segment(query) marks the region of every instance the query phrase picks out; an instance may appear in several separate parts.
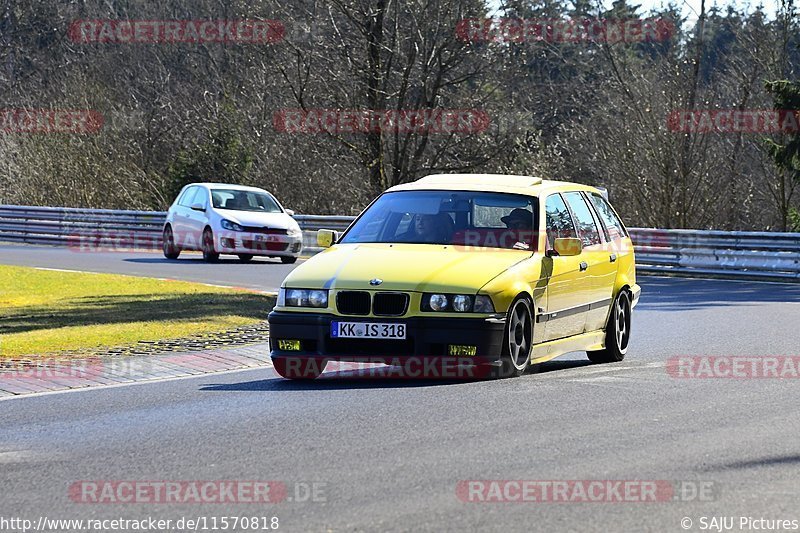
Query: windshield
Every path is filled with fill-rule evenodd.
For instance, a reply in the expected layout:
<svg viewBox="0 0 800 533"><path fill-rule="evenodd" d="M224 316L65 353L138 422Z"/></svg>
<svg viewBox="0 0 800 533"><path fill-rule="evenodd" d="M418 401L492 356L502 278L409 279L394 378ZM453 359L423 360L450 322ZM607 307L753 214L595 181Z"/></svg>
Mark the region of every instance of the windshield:
<svg viewBox="0 0 800 533"><path fill-rule="evenodd" d="M536 246L536 213L537 199L533 197L500 193L457 191L399 191L385 194L375 201L344 235L341 243L395 243L446 244L525 250L534 250Z"/></svg>
<svg viewBox="0 0 800 533"><path fill-rule="evenodd" d="M211 191L212 197L212 203L214 208L230 210L245 211L251 211L273 213L280 213L282 210L274 199L268 194L260 192L228 189L214 189Z"/></svg>

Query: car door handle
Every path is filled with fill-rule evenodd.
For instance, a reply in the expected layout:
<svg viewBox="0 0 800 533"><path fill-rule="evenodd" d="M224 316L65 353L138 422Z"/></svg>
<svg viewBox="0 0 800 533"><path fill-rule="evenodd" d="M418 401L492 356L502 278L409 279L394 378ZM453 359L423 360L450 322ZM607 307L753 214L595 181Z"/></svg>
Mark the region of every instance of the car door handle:
<svg viewBox="0 0 800 533"><path fill-rule="evenodd" d="M584 261L580 263L580 271L586 271L588 268L588 264Z"/></svg>
<svg viewBox="0 0 800 533"><path fill-rule="evenodd" d="M617 255L615 254L611 254L610 257L610 262L615 263L617 259Z"/></svg>

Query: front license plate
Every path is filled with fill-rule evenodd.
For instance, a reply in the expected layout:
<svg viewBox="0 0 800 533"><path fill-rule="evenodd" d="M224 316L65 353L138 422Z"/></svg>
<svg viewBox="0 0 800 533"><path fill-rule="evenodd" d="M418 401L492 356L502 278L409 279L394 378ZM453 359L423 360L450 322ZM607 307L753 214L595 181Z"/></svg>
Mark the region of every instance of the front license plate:
<svg viewBox="0 0 800 533"><path fill-rule="evenodd" d="M385 339L406 339L406 325L401 323L380 323L358 322L341 322L335 321L331 323L331 338L338 338Z"/></svg>

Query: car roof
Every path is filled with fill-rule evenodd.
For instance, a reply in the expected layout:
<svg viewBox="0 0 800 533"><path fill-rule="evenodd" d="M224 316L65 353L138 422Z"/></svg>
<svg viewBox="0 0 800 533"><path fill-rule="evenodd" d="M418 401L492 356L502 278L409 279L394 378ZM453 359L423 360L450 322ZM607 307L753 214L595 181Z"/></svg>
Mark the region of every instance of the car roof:
<svg viewBox="0 0 800 533"><path fill-rule="evenodd" d="M492 174L437 174L421 178L416 181L391 187L387 192L414 190L458 190L496 192L535 195L539 195L545 192L561 192L577 190L592 191L601 195L601 191L594 187L566 181L544 180L538 177L518 175Z"/></svg>
<svg viewBox="0 0 800 533"><path fill-rule="evenodd" d="M268 192L263 189L256 187L246 186L234 184L230 184L209 182L204 182L200 183L191 183L186 186L199 186L204 187L210 189L221 188L233 190L245 191L249 191Z"/></svg>

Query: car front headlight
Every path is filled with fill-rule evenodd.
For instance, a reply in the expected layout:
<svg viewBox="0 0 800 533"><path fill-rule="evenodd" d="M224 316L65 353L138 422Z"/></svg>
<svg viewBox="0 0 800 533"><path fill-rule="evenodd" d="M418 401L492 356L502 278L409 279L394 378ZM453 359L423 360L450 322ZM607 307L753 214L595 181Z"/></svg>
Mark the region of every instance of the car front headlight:
<svg viewBox="0 0 800 533"><path fill-rule="evenodd" d="M324 290L310 290L308 297L308 301L311 307L322 308L327 307L328 303L328 291Z"/></svg>
<svg viewBox="0 0 800 533"><path fill-rule="evenodd" d="M429 310L436 311L445 311L448 307L449 302L447 296L442 294L432 294L427 296L427 302L423 298L423 309L426 303Z"/></svg>
<svg viewBox="0 0 800 533"><path fill-rule="evenodd" d="M224 219L221 222L222 228L227 230L240 232L245 230L242 226L237 223Z"/></svg>
<svg viewBox="0 0 800 533"><path fill-rule="evenodd" d="M285 306L290 307L300 307L323 308L327 307L328 303L328 292L327 290L282 288L278 300L279 306L282 300Z"/></svg>
<svg viewBox="0 0 800 533"><path fill-rule="evenodd" d="M472 308L472 300L470 296L464 295L457 295L453 297L453 309L458 312L469 312Z"/></svg>
<svg viewBox="0 0 800 533"><path fill-rule="evenodd" d="M453 295L432 293L434 294L423 294L421 305L422 312L439 312L452 311L460 313L465 313L469 312L478 313L494 313L494 307L490 297L486 295L470 296L472 295L458 294Z"/></svg>
<svg viewBox="0 0 800 533"><path fill-rule="evenodd" d="M290 237L297 238L301 238L302 236L302 231L299 227L290 227L287 232Z"/></svg>

